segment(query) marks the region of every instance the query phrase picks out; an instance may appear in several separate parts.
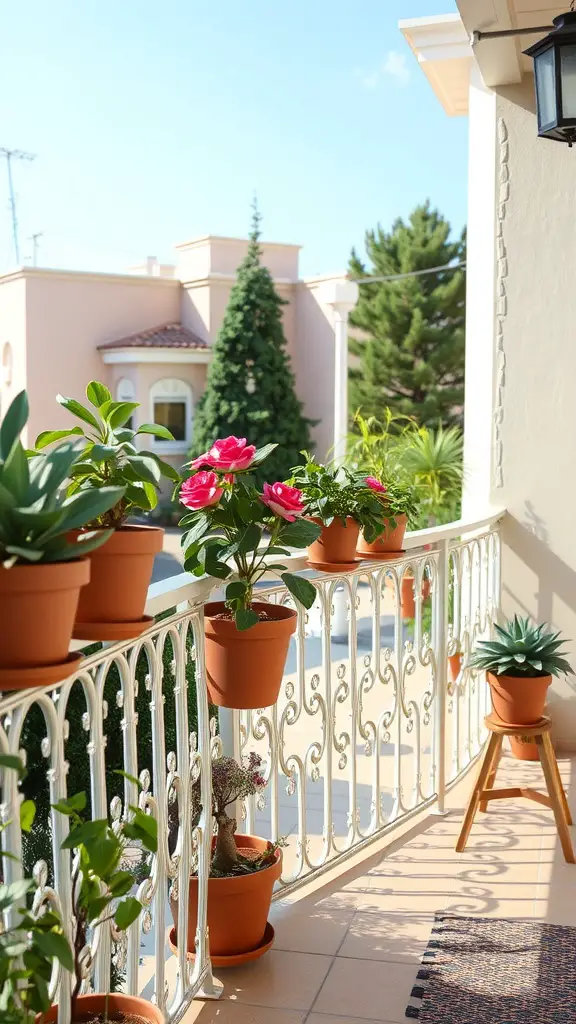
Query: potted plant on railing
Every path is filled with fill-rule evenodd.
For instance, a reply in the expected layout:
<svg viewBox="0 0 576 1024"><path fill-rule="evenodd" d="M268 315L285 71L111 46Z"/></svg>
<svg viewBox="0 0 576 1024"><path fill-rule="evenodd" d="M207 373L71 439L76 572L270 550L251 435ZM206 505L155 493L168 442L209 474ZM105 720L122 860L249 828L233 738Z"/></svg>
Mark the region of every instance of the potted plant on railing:
<svg viewBox="0 0 576 1024"><path fill-rule="evenodd" d="M123 487L105 486L96 492L67 494L67 483L79 456L81 444L73 441L63 442L47 454L36 455L25 451L19 437L27 422L29 413L27 395L23 390L11 403L0 426L0 691L46 685L68 677L81 655L68 653L81 589L86 587L90 577L90 562L86 556L106 541L110 531L77 533L90 521L107 513L124 495Z"/></svg>
<svg viewBox="0 0 576 1024"><path fill-rule="evenodd" d="M70 1024L88 1021L92 1024L134 1024L135 1020L152 1024L164 1024L164 1013L146 999L120 993L81 994L85 979L89 933L113 922L116 932L125 931L139 916L143 905L130 892L134 885L133 872L119 869L127 839L137 840L144 849L154 853L157 848L157 821L136 806L130 807L131 818L116 832L106 819L83 821L80 815L86 805L86 794L79 793L54 805L54 809L70 818L72 827L60 848L73 851L72 880L72 962L69 968L72 975L72 986L70 998ZM55 1024L58 1020L58 1006L54 1006L39 1019L38 1024Z"/></svg>
<svg viewBox="0 0 576 1024"><path fill-rule="evenodd" d="M208 886L208 924L210 955L215 966L230 966L262 956L272 945L274 933L267 920L274 884L281 874L282 854L280 845L255 836L236 834L236 820L227 814L227 808L235 802L261 791L265 785L259 754L251 753L242 766L232 758L222 757L212 762L212 811L216 827ZM190 877L187 950L194 954L198 905L198 876ZM196 827L202 810L200 779L196 779L191 788L192 828ZM169 939L174 948L178 942L178 890L175 882L169 898L175 927ZM175 848L178 828L178 810L175 802L170 813L171 846Z"/></svg>
<svg viewBox="0 0 576 1024"><path fill-rule="evenodd" d="M271 706L277 700L290 639L297 622L295 609L282 605L254 600L256 585L268 571L277 574L297 601L310 609L317 592L309 581L286 571L286 566L273 561L273 556L290 556L289 547L301 548L312 542L320 532L318 525L303 519L304 503L300 490L282 483L265 484L260 494L249 476L250 469L262 463L276 446L270 445L258 450L241 438L230 437L215 442L211 449L190 464L197 472L183 483L179 500L191 511L179 522L183 530L184 568L197 576L208 575L225 580L234 577L226 588L224 601L208 603L204 609L206 644L205 657L207 684L212 702L219 706L243 709Z"/></svg>
<svg viewBox="0 0 576 1024"><path fill-rule="evenodd" d="M542 719L548 689L554 676L566 675L573 670L565 657L559 632L550 632L545 624L534 626L528 618L515 617L504 626L495 625L496 638L485 641L478 641L467 666L477 671L486 671L495 715L506 725L534 725ZM522 759L522 743L514 745L515 750Z"/></svg>
<svg viewBox="0 0 576 1024"><path fill-rule="evenodd" d="M358 554L365 558L383 559L392 555L396 556L403 552L403 543L408 521L415 519L418 513L418 505L412 487L390 479L385 485L371 475L364 479L367 485L379 499L381 504L381 523L385 527L374 540L369 541L363 531L360 537L357 548Z"/></svg>
<svg viewBox="0 0 576 1024"><path fill-rule="evenodd" d="M321 528L320 536L308 547L308 557L310 566L325 571L353 569L357 563L356 549L359 533L361 528L369 542L375 540L382 531L382 503L379 496L367 482L365 476L344 466L325 466L315 462L307 452L302 452L307 464L292 468L290 483L300 489L304 498L306 515Z"/></svg>
<svg viewBox="0 0 576 1024"><path fill-rule="evenodd" d="M74 399L57 396L57 401L83 423L68 430L44 431L36 439L36 449L41 450L66 436L79 435L84 439L82 457L73 468L69 494L96 492L112 484L122 488L122 496L111 508L91 518L89 528L96 531L113 530L93 558L90 583L82 592L74 632L75 638L87 640L121 640L139 636L151 621L144 611L155 556L162 548L164 531L160 527L127 524L129 517L141 512L149 512L156 507L162 476L177 484L181 478L177 471L151 451L137 449L135 442L137 435L152 435L163 440L173 440L172 434L162 425L144 423L135 430L125 426L140 403L113 401L109 389L93 380L85 391L94 412Z"/></svg>

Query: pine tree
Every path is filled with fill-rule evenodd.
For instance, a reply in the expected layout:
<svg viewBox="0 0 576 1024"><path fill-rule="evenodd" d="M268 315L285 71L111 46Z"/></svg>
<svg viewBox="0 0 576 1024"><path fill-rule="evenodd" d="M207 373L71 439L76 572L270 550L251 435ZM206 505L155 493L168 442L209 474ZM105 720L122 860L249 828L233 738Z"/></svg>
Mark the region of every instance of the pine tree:
<svg viewBox="0 0 576 1024"><path fill-rule="evenodd" d="M465 276L462 268L445 272L412 277L397 281L361 285L359 302L350 318L351 323L365 334L364 340L351 340L351 349L361 363L350 371L350 408L382 419L386 406L396 413L414 416L420 424L429 426L461 424L464 398L464 340ZM352 277L384 276L439 267L464 260L466 251L465 232L455 241L450 240L451 225L427 202L413 210L407 223L397 218L388 234L380 227L366 233L365 243L370 265L369 270L353 250L350 263Z"/></svg>
<svg viewBox="0 0 576 1024"><path fill-rule="evenodd" d="M215 439L232 435L243 437L260 447L273 441L279 447L267 459L264 468L254 474L258 482L282 480L288 476L290 468L301 461L300 450L310 448L309 421L303 415L302 404L295 395L295 380L286 348L281 311L285 301L277 294L270 271L261 264L260 235L260 217L255 204L248 252L239 269L214 348L205 391L198 405L194 427L192 457L207 450Z"/></svg>

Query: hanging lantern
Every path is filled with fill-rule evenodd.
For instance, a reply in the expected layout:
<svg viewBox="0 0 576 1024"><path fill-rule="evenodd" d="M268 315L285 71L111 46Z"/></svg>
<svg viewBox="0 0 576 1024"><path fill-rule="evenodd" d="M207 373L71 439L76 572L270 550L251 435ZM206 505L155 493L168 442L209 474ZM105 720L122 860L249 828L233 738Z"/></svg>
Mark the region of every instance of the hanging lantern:
<svg viewBox="0 0 576 1024"><path fill-rule="evenodd" d="M576 12L572 10L553 19L554 28L548 35L523 52L534 59L534 68L539 136L566 143L571 147L576 140Z"/></svg>

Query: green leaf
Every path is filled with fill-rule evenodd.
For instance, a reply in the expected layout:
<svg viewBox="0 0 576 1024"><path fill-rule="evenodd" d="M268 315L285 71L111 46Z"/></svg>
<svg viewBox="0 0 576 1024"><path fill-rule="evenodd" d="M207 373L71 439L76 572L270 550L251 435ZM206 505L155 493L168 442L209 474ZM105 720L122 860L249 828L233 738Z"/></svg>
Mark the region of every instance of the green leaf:
<svg viewBox="0 0 576 1024"><path fill-rule="evenodd" d="M295 575L288 572L281 573L281 578L292 595L308 610L313 605L317 595L317 590L310 581L300 576Z"/></svg>
<svg viewBox="0 0 576 1024"><path fill-rule="evenodd" d="M91 381L86 388L86 396L91 403L98 409L102 406L104 402L111 400L112 396L108 388L98 381Z"/></svg>
<svg viewBox="0 0 576 1024"><path fill-rule="evenodd" d="M278 446L275 442L271 444L268 444L256 450L256 451L251 464L251 468L262 463Z"/></svg>
<svg viewBox="0 0 576 1024"><path fill-rule="evenodd" d="M97 819L84 822L74 827L61 844L61 849L74 849L82 844L86 845L94 841L98 841L102 840L106 837L108 830L108 822L104 819Z"/></svg>
<svg viewBox="0 0 576 1024"><path fill-rule="evenodd" d="M79 792L71 797L61 800L57 803L52 805L53 809L65 815L69 816L75 813L82 811L86 808L87 800L85 792Z"/></svg>
<svg viewBox="0 0 576 1024"><path fill-rule="evenodd" d="M48 932L35 932L35 943L46 957L57 959L64 969L70 972L74 971L74 962L70 946L65 936L59 932L53 931Z"/></svg>
<svg viewBox="0 0 576 1024"><path fill-rule="evenodd" d="M135 884L135 879L131 872L127 871L117 871L109 883L109 887L110 891L115 898L121 897L127 894Z"/></svg>
<svg viewBox="0 0 576 1024"><path fill-rule="evenodd" d="M16 545L6 545L5 549L6 553L29 562L37 562L41 560L45 553L44 551L32 548L26 548Z"/></svg>
<svg viewBox="0 0 576 1024"><path fill-rule="evenodd" d="M64 526L66 531L80 528L91 522L116 505L124 497L124 488L116 487L104 487L100 488L87 488L78 492L64 502L63 509L66 514Z"/></svg>
<svg viewBox="0 0 576 1024"><path fill-rule="evenodd" d="M142 909L141 903L134 897L126 897L118 906L114 918L117 927L121 930L127 929L139 916Z"/></svg>
<svg viewBox="0 0 576 1024"><path fill-rule="evenodd" d="M29 409L27 393L24 390L19 393L15 397L8 408L0 425L0 459L7 460L14 446L27 422L29 414Z"/></svg>
<svg viewBox="0 0 576 1024"><path fill-rule="evenodd" d="M124 402L116 404L118 405L108 414L107 419L109 424L113 429L124 426L133 414L136 409L139 408L139 403L135 402Z"/></svg>
<svg viewBox="0 0 576 1024"><path fill-rule="evenodd" d="M134 816L132 824L139 828L146 836L147 840L144 844L150 852L156 852L157 848L158 822L152 815L147 814L139 808L131 805L129 809L133 812Z"/></svg>
<svg viewBox="0 0 576 1024"><path fill-rule="evenodd" d="M21 758L15 755L7 754L0 754L0 768L5 768L16 771L20 778L25 778L27 773L26 768Z"/></svg>
<svg viewBox="0 0 576 1024"><path fill-rule="evenodd" d="M128 479L138 482L144 481L156 486L160 484L161 474L157 463L153 458L140 455L127 457L127 464L133 472L130 475L126 474Z"/></svg>
<svg viewBox="0 0 576 1024"><path fill-rule="evenodd" d="M255 625L260 621L257 613L251 609L238 608L235 612L234 617L236 626L239 631L244 631Z"/></svg>
<svg viewBox="0 0 576 1024"><path fill-rule="evenodd" d="M37 438L35 444L35 449L42 449L55 442L71 436L85 435L82 428L78 426L65 430L47 430L40 433Z"/></svg>
<svg viewBox="0 0 576 1024"><path fill-rule="evenodd" d="M84 458L96 464L116 459L122 450L119 446L106 444L94 444L87 448L84 453Z"/></svg>
<svg viewBox="0 0 576 1024"><path fill-rule="evenodd" d="M95 416L88 409L75 399L65 397L59 394L55 397L59 404L63 406L68 411L94 428L100 435L101 427Z"/></svg>
<svg viewBox="0 0 576 1024"><path fill-rule="evenodd" d="M248 588L247 582L242 580L234 581L229 584L226 589L226 600L240 599L244 597Z"/></svg>
<svg viewBox="0 0 576 1024"><path fill-rule="evenodd" d="M122 852L122 846L118 838L108 830L104 837L86 839L82 842L88 852L90 867L96 876L103 880L107 880L112 872L116 871Z"/></svg>
<svg viewBox="0 0 576 1024"><path fill-rule="evenodd" d="M150 423L146 423L139 426L136 432L138 434L150 434L160 439L170 441L174 441L175 439L172 433L164 426Z"/></svg>
<svg viewBox="0 0 576 1024"><path fill-rule="evenodd" d="M246 528L242 534L238 537L238 551L243 554L254 551L258 548L262 535L261 529L255 524L251 523Z"/></svg>
<svg viewBox="0 0 576 1024"><path fill-rule="evenodd" d="M20 442L16 442L13 446L6 460L2 469L2 480L3 484L16 498L19 504L24 504L29 498L28 492L29 484L29 462L23 447Z"/></svg>
<svg viewBox="0 0 576 1024"><path fill-rule="evenodd" d="M206 545L204 563L205 572L209 575L222 579L226 579L232 572L232 568L220 560L218 555L222 548L222 544L211 544Z"/></svg>
<svg viewBox="0 0 576 1024"><path fill-rule="evenodd" d="M30 832L36 813L36 808L33 800L24 800L20 807L20 826L22 831L26 833Z"/></svg>
<svg viewBox="0 0 576 1024"><path fill-rule="evenodd" d="M306 547L313 543L319 536L321 531L321 527L307 519L299 518L292 523L286 523L281 530L278 539L281 544L298 548Z"/></svg>
<svg viewBox="0 0 576 1024"><path fill-rule="evenodd" d="M127 772L122 769L114 769L112 774L117 774L130 782L134 784L141 790L142 786L139 779L133 775Z"/></svg>
<svg viewBox="0 0 576 1024"><path fill-rule="evenodd" d="M9 884L0 884L0 911L9 907L23 898L33 885L33 879L20 879Z"/></svg>

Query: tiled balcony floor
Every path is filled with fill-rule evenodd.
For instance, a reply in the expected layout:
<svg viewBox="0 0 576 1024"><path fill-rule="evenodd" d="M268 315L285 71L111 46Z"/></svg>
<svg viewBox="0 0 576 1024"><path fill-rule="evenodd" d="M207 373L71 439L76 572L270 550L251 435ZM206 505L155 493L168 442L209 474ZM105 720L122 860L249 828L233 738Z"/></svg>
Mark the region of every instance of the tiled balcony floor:
<svg viewBox="0 0 576 1024"><path fill-rule="evenodd" d="M368 1021L402 1024L420 956L428 941L435 911L494 917L538 918L555 924L576 924L576 867L564 864L551 812L523 800L494 802L486 815L479 815L465 854L459 856L453 849L476 768L450 795L448 817L426 816L392 844L371 847L370 856L337 878L324 877L304 890L274 904L270 916L276 930L276 946L261 960L242 968L217 972L226 989L219 1003L194 1003L183 1019L187 1024L364 1024ZM544 786L539 765L524 764L505 757L497 784ZM576 760L560 759L560 767L576 820L576 783L571 786ZM571 831L576 845L576 827Z"/></svg>

